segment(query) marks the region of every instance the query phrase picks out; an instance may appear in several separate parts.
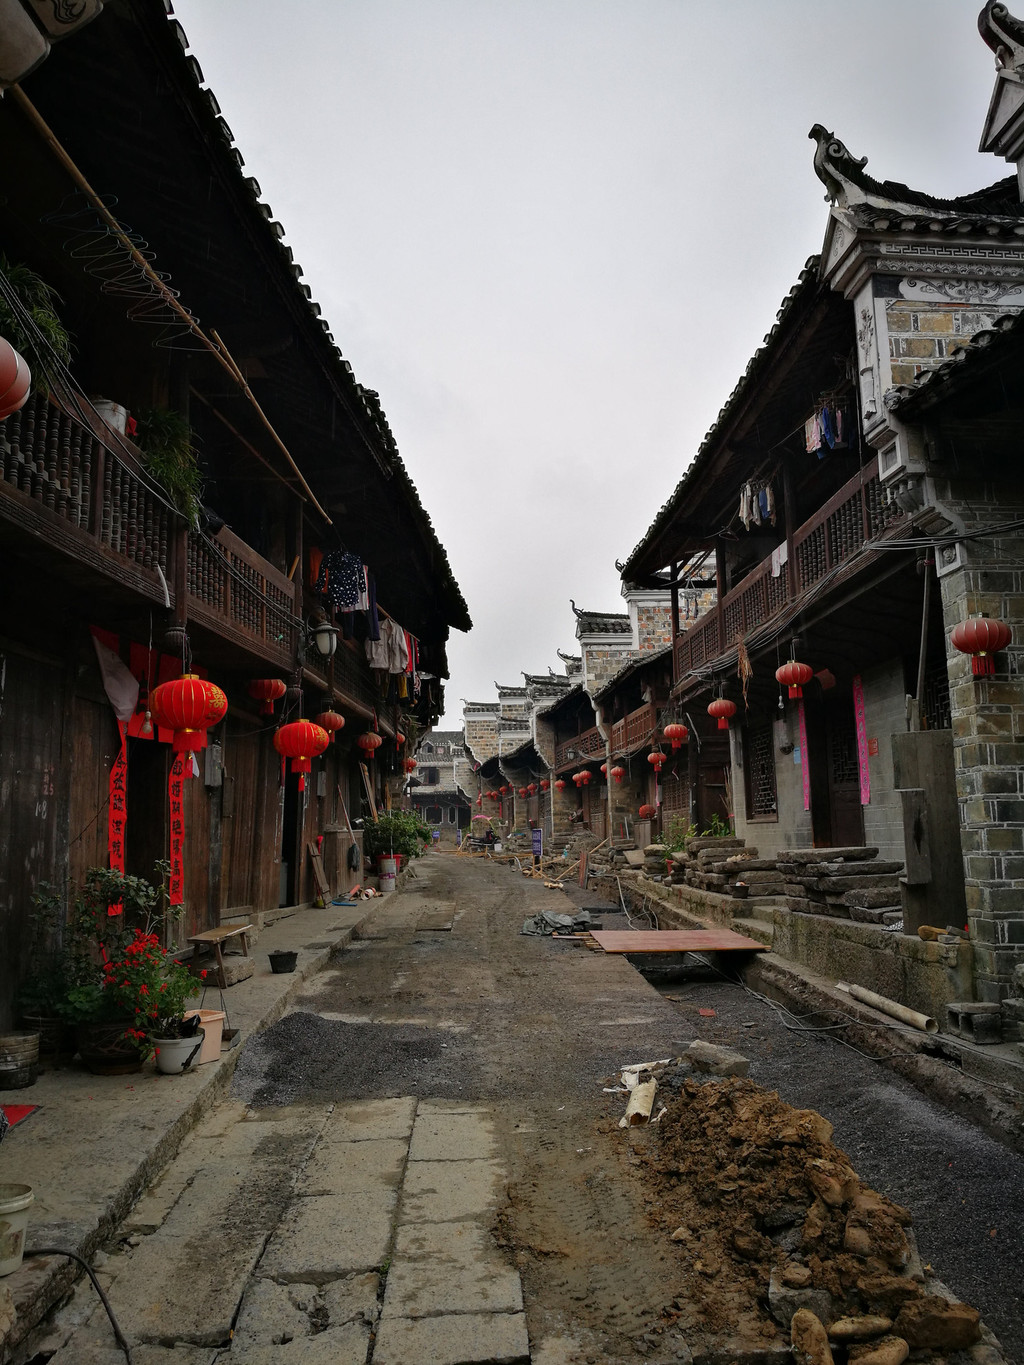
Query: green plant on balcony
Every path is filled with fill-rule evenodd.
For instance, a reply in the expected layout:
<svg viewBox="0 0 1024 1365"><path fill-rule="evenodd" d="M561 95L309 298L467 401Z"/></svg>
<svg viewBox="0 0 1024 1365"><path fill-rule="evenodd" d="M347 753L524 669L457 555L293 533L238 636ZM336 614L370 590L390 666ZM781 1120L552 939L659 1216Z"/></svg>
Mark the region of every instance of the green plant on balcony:
<svg viewBox="0 0 1024 1365"><path fill-rule="evenodd" d="M54 368L68 366L72 351L70 336L57 311L59 296L37 273L23 264L12 262L0 252L0 272L21 308L14 306L8 301L7 290L0 291L0 334L26 358L32 371L34 391L45 391Z"/></svg>
<svg viewBox="0 0 1024 1365"><path fill-rule="evenodd" d="M203 484L192 430L184 416L172 410L150 408L137 415L136 442L143 454L148 469L164 488L175 506L193 527L197 527L203 498Z"/></svg>

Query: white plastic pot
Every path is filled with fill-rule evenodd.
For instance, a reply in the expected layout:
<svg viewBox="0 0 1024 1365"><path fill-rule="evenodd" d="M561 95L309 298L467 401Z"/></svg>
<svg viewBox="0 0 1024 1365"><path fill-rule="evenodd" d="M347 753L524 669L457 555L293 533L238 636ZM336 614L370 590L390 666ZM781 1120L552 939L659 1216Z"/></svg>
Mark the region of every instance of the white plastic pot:
<svg viewBox="0 0 1024 1365"><path fill-rule="evenodd" d="M377 861L380 892L385 893L395 890L397 870L397 862L395 857L385 857L381 856Z"/></svg>
<svg viewBox="0 0 1024 1365"><path fill-rule="evenodd" d="M30 1206L33 1201L33 1190L28 1184L0 1183L0 1277L8 1275L18 1270L22 1262Z"/></svg>
<svg viewBox="0 0 1024 1365"><path fill-rule="evenodd" d="M197 1066L205 1039L205 1032L201 1027L196 1035L184 1038L153 1039L156 1050L156 1063L158 1071L164 1074L179 1074L188 1066Z"/></svg>

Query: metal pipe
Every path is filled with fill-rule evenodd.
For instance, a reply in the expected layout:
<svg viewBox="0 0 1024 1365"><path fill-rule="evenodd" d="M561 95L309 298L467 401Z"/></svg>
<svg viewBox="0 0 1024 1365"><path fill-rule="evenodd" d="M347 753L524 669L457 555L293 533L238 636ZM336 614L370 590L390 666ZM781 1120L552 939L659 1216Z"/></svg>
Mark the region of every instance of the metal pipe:
<svg viewBox="0 0 1024 1365"><path fill-rule="evenodd" d="M938 1024L934 1018L908 1008L899 1003L865 988L847 983L837 982L837 988L849 994L852 998L870 1006L916 1029L929 1033L938 1032Z"/></svg>

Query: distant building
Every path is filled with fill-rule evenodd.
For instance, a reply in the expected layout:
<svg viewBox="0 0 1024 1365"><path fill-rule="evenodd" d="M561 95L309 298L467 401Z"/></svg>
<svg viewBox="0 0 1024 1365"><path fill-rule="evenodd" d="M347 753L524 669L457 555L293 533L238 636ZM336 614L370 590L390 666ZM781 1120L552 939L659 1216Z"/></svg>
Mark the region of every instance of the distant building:
<svg viewBox="0 0 1024 1365"><path fill-rule="evenodd" d="M431 826L453 829L468 827L471 813L469 797L457 780L456 772L465 762L465 735L463 730L429 732L416 747L416 758L419 765L410 781L412 807Z"/></svg>

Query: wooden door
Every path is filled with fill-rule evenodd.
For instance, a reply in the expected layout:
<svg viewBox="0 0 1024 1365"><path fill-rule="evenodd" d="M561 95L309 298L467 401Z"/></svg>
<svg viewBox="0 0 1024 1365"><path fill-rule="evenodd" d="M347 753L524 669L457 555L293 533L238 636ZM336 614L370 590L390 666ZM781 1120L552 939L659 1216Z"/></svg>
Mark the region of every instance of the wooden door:
<svg viewBox="0 0 1024 1365"><path fill-rule="evenodd" d="M838 697L826 704L826 753L831 845L840 847L864 845L863 813L860 798L860 782L856 731L852 700L844 697Z"/></svg>

